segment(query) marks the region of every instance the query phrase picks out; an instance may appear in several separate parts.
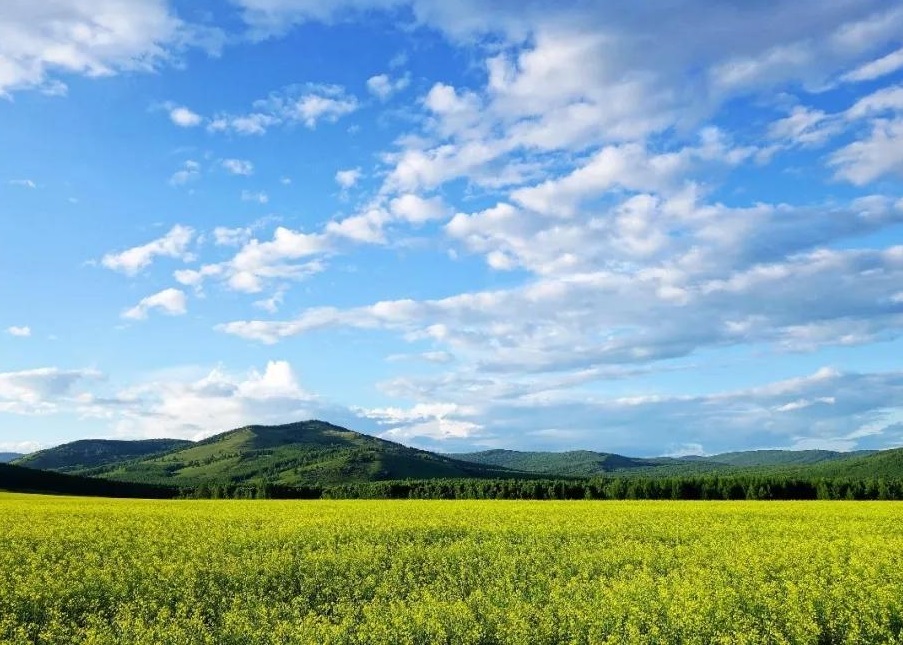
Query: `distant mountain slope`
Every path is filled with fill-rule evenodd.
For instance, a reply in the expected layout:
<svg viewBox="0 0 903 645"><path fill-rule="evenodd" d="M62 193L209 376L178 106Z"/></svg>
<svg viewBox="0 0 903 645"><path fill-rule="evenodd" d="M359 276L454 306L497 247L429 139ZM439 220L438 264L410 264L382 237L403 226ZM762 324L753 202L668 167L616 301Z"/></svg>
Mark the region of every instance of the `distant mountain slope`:
<svg viewBox="0 0 903 645"><path fill-rule="evenodd" d="M173 498L179 493L176 489L96 479L41 470L37 470L9 464L0 464L0 491L13 492L63 495L138 498Z"/></svg>
<svg viewBox="0 0 903 645"><path fill-rule="evenodd" d="M874 453L876 451L864 451L842 452L823 450L753 450L755 451L732 452L718 454L703 458L705 460L739 467L801 465L820 463L828 461L845 460L866 456Z"/></svg>
<svg viewBox="0 0 903 645"><path fill-rule="evenodd" d="M194 444L157 456L81 471L83 474L125 481L183 486L195 486L207 483L231 483L263 481L285 486L404 479L510 476L518 474L496 467L465 462L362 434L321 421L308 421L278 426L250 426L223 433Z"/></svg>
<svg viewBox="0 0 903 645"><path fill-rule="evenodd" d="M635 458L609 453L586 451L556 452L523 452L507 450L489 450L481 452L448 455L457 459L550 476L564 476L675 477L720 474L856 477L903 477L903 457L895 456L898 451L869 451L841 452L814 450L798 451L766 450L724 453L705 457L695 456L676 458Z"/></svg>
<svg viewBox="0 0 903 645"><path fill-rule="evenodd" d="M5 452L0 452L0 463L7 463L12 461L23 456L21 453Z"/></svg>
<svg viewBox="0 0 903 645"><path fill-rule="evenodd" d="M658 466L660 461L647 459L626 457L618 454L587 451L549 452L525 452L510 450L496 449L481 452L454 454L448 456L464 461L516 470L548 475L587 477L605 473L636 468L646 468Z"/></svg>
<svg viewBox="0 0 903 645"><path fill-rule="evenodd" d="M875 452L861 456L854 456L848 459L826 461L808 467L803 472L812 476L837 477L843 477L859 479L864 478L903 478L903 447Z"/></svg>
<svg viewBox="0 0 903 645"><path fill-rule="evenodd" d="M76 441L33 453L14 460L15 465L38 469L74 473L167 452L175 449L193 445L190 441L171 439L154 439L133 441L92 439Z"/></svg>

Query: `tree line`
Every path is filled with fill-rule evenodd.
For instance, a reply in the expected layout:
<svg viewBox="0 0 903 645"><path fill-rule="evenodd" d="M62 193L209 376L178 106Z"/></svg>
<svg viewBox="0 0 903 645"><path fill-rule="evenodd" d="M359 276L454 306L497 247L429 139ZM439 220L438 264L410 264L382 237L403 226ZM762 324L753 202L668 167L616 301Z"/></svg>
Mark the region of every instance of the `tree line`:
<svg viewBox="0 0 903 645"><path fill-rule="evenodd" d="M204 484L196 488L180 490L179 498L261 499L496 499L519 500L826 500L903 500L903 479L873 478L801 478L760 475L733 475L660 478L631 478L599 477L588 479L441 479L384 481L290 487L267 482Z"/></svg>

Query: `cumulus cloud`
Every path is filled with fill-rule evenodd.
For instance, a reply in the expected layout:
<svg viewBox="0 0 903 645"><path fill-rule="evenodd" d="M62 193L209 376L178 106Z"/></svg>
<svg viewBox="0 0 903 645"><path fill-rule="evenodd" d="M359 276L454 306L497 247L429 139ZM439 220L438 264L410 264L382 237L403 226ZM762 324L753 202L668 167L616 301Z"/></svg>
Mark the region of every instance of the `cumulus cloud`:
<svg viewBox="0 0 903 645"><path fill-rule="evenodd" d="M259 293L268 282L299 280L323 270L323 263L314 257L330 251L330 242L323 234L309 234L282 227L276 227L272 240L262 242L255 238L244 243L232 259L221 263L203 265L201 268L176 271L174 276L180 284L200 288L204 281L211 278L221 280L232 290L249 293ZM232 235L221 231L221 235L232 240Z"/></svg>
<svg viewBox="0 0 903 645"><path fill-rule="evenodd" d="M180 127L187 128L195 127L201 124L203 119L200 115L187 108L182 106L174 107L169 111L170 120L176 125Z"/></svg>
<svg viewBox="0 0 903 645"><path fill-rule="evenodd" d="M68 370L55 367L49 367L21 371L0 373L0 412L7 412L19 414L47 414L59 411L61 407L73 401L78 393L78 387L102 380L102 374L92 369Z"/></svg>
<svg viewBox="0 0 903 645"><path fill-rule="evenodd" d="M255 101L252 107L254 111L244 114L219 113L208 123L208 130L215 132L233 133L241 135L263 135L272 127L283 125L301 124L310 129L315 129L319 123L334 123L343 117L357 110L359 106L356 97L347 93L344 87L338 85L318 84L309 83L304 85L292 85L272 93L268 97Z"/></svg>
<svg viewBox="0 0 903 645"><path fill-rule="evenodd" d="M32 336L32 329L28 326L11 326L6 329L6 331L9 335L23 338Z"/></svg>
<svg viewBox="0 0 903 645"><path fill-rule="evenodd" d="M408 87L410 80L410 75L405 75L394 80L387 74L381 74L369 78L366 83L369 92L378 98L382 101L386 101L394 94Z"/></svg>
<svg viewBox="0 0 903 645"><path fill-rule="evenodd" d="M349 169L336 171L335 180L342 189L349 189L356 185L362 175L362 170L359 168Z"/></svg>
<svg viewBox="0 0 903 645"><path fill-rule="evenodd" d="M251 161L231 158L227 159L223 159L221 162L222 167L231 174L236 175L249 176L254 173L254 166Z"/></svg>
<svg viewBox="0 0 903 645"><path fill-rule="evenodd" d="M222 36L218 30L189 25L174 14L166 0L60 0L53 2L17 3L3 3L0 16L0 97L21 89L37 88L49 94L65 94L67 88L61 78L73 74L95 77L109 76L125 71L150 71L173 60L177 52L192 44L214 50L221 44Z"/></svg>
<svg viewBox="0 0 903 645"><path fill-rule="evenodd" d="M311 418L338 417L342 415L301 387L294 369L287 361L275 360L267 363L263 371L253 370L243 374L216 368L194 378L157 379L120 389L114 397L84 397L80 408L82 414L107 419L116 435L134 437L170 436L197 440L216 433L250 424L269 424L293 422Z"/></svg>
<svg viewBox="0 0 903 645"><path fill-rule="evenodd" d="M156 258L165 257L188 261L192 260L193 256L189 249L195 238L195 232L192 228L181 225L175 225L167 234L146 244L130 248L124 251L106 254L101 260L101 264L106 268L132 276L151 265Z"/></svg>
<svg viewBox="0 0 903 645"><path fill-rule="evenodd" d="M184 315L187 311L187 301L185 293L177 289L169 288L144 298L135 306L123 312L122 317L129 320L145 320L151 311L158 310L163 313L172 316Z"/></svg>

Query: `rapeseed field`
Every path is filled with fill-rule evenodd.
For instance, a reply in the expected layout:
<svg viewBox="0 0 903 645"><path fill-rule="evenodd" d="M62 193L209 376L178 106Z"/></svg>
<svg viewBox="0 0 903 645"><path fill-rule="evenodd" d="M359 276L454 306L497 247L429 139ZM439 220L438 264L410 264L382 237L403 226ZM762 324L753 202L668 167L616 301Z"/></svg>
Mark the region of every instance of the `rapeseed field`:
<svg viewBox="0 0 903 645"><path fill-rule="evenodd" d="M903 505L891 502L648 502L358 501L137 501L8 495L0 495L0 644L238 644L629 643L903 643Z"/></svg>

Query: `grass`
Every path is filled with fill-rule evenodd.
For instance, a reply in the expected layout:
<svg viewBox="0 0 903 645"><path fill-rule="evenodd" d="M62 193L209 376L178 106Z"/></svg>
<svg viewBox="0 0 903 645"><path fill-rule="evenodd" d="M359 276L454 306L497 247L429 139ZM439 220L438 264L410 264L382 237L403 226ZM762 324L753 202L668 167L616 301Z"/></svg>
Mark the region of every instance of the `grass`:
<svg viewBox="0 0 903 645"><path fill-rule="evenodd" d="M877 643L903 640L903 530L903 505L891 502L532 502L348 501L284 502L107 500L0 494L0 643L219 643Z"/></svg>

